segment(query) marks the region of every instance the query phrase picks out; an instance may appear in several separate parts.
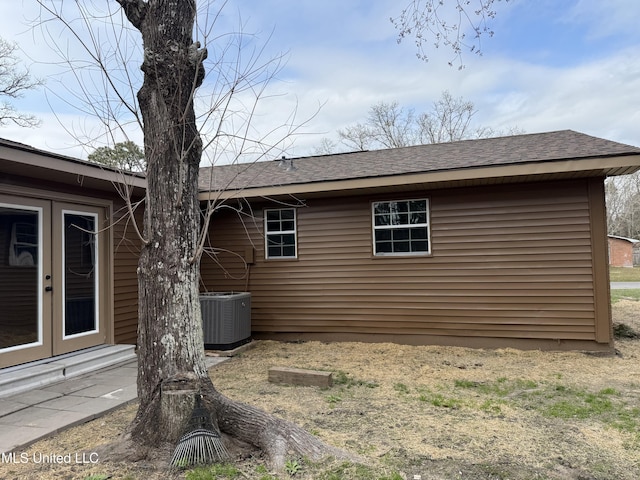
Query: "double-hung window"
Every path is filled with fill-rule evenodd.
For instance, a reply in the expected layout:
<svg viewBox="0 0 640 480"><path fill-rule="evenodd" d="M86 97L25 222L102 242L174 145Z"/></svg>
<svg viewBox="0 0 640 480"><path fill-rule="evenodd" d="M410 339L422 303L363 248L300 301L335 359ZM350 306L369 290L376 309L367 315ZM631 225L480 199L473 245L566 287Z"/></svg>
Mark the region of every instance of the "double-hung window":
<svg viewBox="0 0 640 480"><path fill-rule="evenodd" d="M429 203L427 199L375 202L372 205L374 244L374 252L375 256L394 255L424 255L430 253L429 210Z"/></svg>
<svg viewBox="0 0 640 480"><path fill-rule="evenodd" d="M286 208L284 209L267 209L264 214L265 218L265 226L266 258L270 259L285 258L297 258L296 225L296 212L294 208Z"/></svg>

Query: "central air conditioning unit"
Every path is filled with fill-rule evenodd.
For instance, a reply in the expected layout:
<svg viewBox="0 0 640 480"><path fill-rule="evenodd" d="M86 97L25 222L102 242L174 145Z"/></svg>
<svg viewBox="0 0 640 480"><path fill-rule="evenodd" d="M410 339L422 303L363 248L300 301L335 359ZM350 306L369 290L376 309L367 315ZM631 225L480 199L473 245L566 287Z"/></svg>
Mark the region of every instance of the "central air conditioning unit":
<svg viewBox="0 0 640 480"><path fill-rule="evenodd" d="M203 329L204 345L206 349L219 350L230 350L249 342L251 338L251 294L247 292L211 292L200 294L200 301Z"/></svg>

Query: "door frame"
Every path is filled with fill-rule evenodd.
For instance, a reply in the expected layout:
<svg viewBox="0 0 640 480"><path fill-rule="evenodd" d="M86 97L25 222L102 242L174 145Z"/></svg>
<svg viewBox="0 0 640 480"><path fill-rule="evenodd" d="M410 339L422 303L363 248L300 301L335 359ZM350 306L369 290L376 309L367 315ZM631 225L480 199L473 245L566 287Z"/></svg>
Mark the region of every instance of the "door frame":
<svg viewBox="0 0 640 480"><path fill-rule="evenodd" d="M106 343L106 324L104 300L101 274L106 267L107 258L103 254L105 239L104 230L99 229L104 215L102 208L63 202L52 202L52 229L53 273L52 277L53 311L52 331L53 347L53 355L58 355ZM66 292L64 282L67 274L65 270L64 225L64 216L69 213L95 216L95 222L97 242L94 253L95 257L95 289L94 293L95 299L94 309L96 322L96 329L85 333L80 333L68 336L65 333Z"/></svg>
<svg viewBox="0 0 640 480"><path fill-rule="evenodd" d="M38 189L26 186L0 184L0 202L12 205L29 207L34 206L42 209L41 219L42 227L42 268L38 282L39 296L42 300L40 326L40 336L38 344L21 345L4 349L0 355L0 368L8 367L51 357L65 351L73 351L97 344L111 344L114 340L114 304L113 229L110 222L113 217L113 201L103 198L90 197ZM56 260L52 259L56 241L53 234L53 212L56 204L67 206L68 210L98 214L98 226L99 243L102 248L98 249L99 278L97 295L98 299L97 308L100 338L87 339L71 342L75 338L62 339L62 330L61 313L54 313L59 306L54 298L56 292L55 279L52 274ZM56 347L57 337L63 343ZM47 286L54 288L50 293L46 291ZM43 321L48 317L52 321ZM48 274L51 278L45 279ZM57 302L62 302L60 297Z"/></svg>
<svg viewBox="0 0 640 480"><path fill-rule="evenodd" d="M51 202L43 200L4 194L0 192L0 205L24 211L38 212L38 259L36 277L37 286L36 291L38 304L36 309L37 315L37 341L25 344L21 344L5 348L0 351L0 368L45 358L52 355L52 344L51 340L52 330L52 305L50 292L45 289L45 277L51 269L51 231L49 227L51 220ZM50 248L44 248L47 243Z"/></svg>

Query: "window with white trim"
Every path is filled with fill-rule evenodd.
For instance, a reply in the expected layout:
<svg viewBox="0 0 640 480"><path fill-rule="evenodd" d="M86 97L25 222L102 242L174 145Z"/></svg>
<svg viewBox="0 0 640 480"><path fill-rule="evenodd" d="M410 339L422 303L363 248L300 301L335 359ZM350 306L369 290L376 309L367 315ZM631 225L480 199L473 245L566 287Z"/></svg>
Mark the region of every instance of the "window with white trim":
<svg viewBox="0 0 640 480"><path fill-rule="evenodd" d="M265 249L267 259L286 258L297 258L296 221L296 213L295 208L287 208L285 209L268 209L264 211L265 223L265 240L266 244Z"/></svg>
<svg viewBox="0 0 640 480"><path fill-rule="evenodd" d="M427 199L377 202L372 203L374 256L394 255L424 255L430 253L429 208L429 203Z"/></svg>

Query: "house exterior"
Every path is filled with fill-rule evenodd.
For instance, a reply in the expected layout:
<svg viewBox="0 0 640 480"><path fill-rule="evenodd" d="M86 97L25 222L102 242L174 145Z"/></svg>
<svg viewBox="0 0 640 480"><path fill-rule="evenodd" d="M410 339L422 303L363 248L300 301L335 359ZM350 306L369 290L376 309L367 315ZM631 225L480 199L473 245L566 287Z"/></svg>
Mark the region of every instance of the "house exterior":
<svg viewBox="0 0 640 480"><path fill-rule="evenodd" d="M141 176L127 175L86 162L46 152L15 142L0 139L0 328L0 368L58 355L97 345L117 343L135 343L137 324L137 287L136 270L139 244L132 228L127 209L115 186L127 185L136 196L144 195L145 181Z"/></svg>
<svg viewBox="0 0 640 480"><path fill-rule="evenodd" d="M637 264L636 257L640 256L640 240L633 239L612 235L608 235L609 259L610 266L621 267L633 267Z"/></svg>
<svg viewBox="0 0 640 480"><path fill-rule="evenodd" d="M201 202L217 206L210 228L207 252L200 263L202 291L249 291L252 296L252 333L255 338L380 341L489 347L610 350L612 345L604 190L604 177L632 173L640 169L640 149L570 131L539 134L205 168L201 171ZM136 201L144 197L146 179L6 140L0 141L0 369L101 344L136 343L138 297L136 272L140 246L128 208L118 191L125 185ZM138 207L134 216L139 225L143 213Z"/></svg>
<svg viewBox="0 0 640 480"><path fill-rule="evenodd" d="M606 176L630 174L640 168L640 149L570 131L556 132L364 152L214 167L201 171L201 199L219 206L209 231L210 246L201 266L203 291L249 291L252 295L252 328L254 337L290 340L350 340L493 347L606 350L612 347L604 183Z"/></svg>

